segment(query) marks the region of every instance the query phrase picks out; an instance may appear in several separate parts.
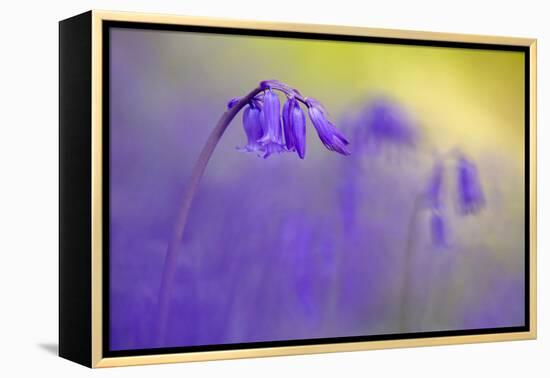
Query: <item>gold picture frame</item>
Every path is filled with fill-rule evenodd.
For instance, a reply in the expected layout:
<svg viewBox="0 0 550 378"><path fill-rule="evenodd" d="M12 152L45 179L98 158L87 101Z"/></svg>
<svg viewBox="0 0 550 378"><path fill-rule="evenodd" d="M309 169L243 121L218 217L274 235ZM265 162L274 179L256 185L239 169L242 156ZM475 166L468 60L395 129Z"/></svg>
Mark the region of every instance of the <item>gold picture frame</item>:
<svg viewBox="0 0 550 378"><path fill-rule="evenodd" d="M94 10L60 23L60 77L61 92L76 80L87 80L82 90L85 95L90 90L90 98L60 94L61 140L65 140L62 134L77 131L68 131L69 123L89 121L89 128L84 128L80 137L89 144L89 180L82 183L83 187L90 184L89 191L83 194L75 192L69 197L69 189L63 191L64 177L71 177L72 172L68 166L64 169L64 150L70 151L61 143L61 197L65 198L66 204L61 203L61 230L62 240L69 232L78 238L79 233L87 233L87 238L60 243L60 355L67 358L91 367L105 367L274 356L410 347L536 339L536 304L536 225L537 219L536 194L536 147L537 143L536 128L536 39L383 29L327 25L279 23L153 14L102 11ZM103 303L104 262L102 257L104 220L102 212L103 206L103 128L103 52L104 24L111 21L150 24L203 26L210 27L325 34L421 41L434 41L511 46L518 46L528 50L529 118L529 257L529 322L528 330L520 332L466 335L339 343L192 352L111 357L105 357L103 351L104 340ZM81 199L81 195L91 197L84 205L89 207L90 222L79 231L70 228L76 227L66 207ZM84 79L77 72L69 76L65 71L79 49L86 49L90 54L79 55L83 62L87 62L90 76ZM86 114L72 115L66 110L77 100L83 102L79 105ZM82 259L74 262L68 252L77 253L76 248L88 250ZM69 268L77 271L89 269L85 277L75 278L68 272ZM74 300L78 290L85 290L83 308L78 308L80 302ZM74 318L88 311L88 316L74 324ZM75 136L67 134L66 143L71 143ZM78 33L84 33L83 41L77 40ZM74 282L82 278L81 284Z"/></svg>

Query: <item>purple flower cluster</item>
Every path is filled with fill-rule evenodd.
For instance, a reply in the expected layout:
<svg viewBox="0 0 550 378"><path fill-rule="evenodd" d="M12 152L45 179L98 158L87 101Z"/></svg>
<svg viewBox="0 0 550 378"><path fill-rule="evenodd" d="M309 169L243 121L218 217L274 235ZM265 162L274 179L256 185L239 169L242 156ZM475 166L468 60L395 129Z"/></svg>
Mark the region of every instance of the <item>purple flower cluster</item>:
<svg viewBox="0 0 550 378"><path fill-rule="evenodd" d="M473 161L461 154L456 157L456 191L458 206L458 210L461 215L466 215L475 214L481 210L485 204L485 201L477 169ZM444 163L441 159L437 159L431 173L426 190L425 196L427 205L431 211L431 232L433 245L437 247L449 247L446 217L443 215L443 187L445 175L445 168Z"/></svg>
<svg viewBox="0 0 550 378"><path fill-rule="evenodd" d="M296 152L300 158L304 160L306 149L306 117L299 103L307 107L309 117L321 141L327 149L346 155L350 154L348 147L349 141L328 119L327 113L321 103L312 98L303 97L298 90L276 80L268 80L260 83L261 91L248 102L243 113L243 125L247 140L247 145L238 149L247 152L254 152L266 158L275 153L288 152ZM281 92L286 96L286 100L281 111L279 98L275 91ZM228 108L232 108L240 99L235 97L228 104Z"/></svg>

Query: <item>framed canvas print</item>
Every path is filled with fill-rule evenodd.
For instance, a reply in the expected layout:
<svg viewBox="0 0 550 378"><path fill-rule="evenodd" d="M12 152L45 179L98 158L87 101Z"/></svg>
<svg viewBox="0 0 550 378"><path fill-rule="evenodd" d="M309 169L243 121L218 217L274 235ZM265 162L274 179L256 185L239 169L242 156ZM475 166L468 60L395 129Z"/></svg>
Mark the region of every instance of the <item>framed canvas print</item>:
<svg viewBox="0 0 550 378"><path fill-rule="evenodd" d="M536 168L536 41L531 39L448 34L333 26L265 23L175 16L92 11L60 22L60 356L87 366L96 367L525 339L536 337Z"/></svg>

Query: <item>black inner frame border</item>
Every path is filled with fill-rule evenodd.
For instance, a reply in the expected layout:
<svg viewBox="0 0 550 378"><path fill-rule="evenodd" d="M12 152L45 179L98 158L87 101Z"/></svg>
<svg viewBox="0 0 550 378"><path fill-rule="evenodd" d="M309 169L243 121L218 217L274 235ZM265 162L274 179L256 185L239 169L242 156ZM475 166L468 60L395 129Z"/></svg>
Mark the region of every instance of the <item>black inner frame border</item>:
<svg viewBox="0 0 550 378"><path fill-rule="evenodd" d="M279 31L221 27L164 24L139 22L113 21L102 21L102 74L102 101L103 111L102 118L103 130L102 134L103 144L102 158L103 181L102 187L103 197L102 249L103 253L102 320L102 343L103 357L118 357L214 351L323 344L427 338L510 333L515 332L528 332L530 328L530 103L530 47L524 46L412 39L328 34L320 33ZM525 247L524 318L525 322L524 326L420 332L326 338L286 340L190 346L119 350L110 350L110 258L109 254L110 242L110 129L110 32L111 28L118 28L215 34L334 41L435 47L524 52L524 92L525 192Z"/></svg>

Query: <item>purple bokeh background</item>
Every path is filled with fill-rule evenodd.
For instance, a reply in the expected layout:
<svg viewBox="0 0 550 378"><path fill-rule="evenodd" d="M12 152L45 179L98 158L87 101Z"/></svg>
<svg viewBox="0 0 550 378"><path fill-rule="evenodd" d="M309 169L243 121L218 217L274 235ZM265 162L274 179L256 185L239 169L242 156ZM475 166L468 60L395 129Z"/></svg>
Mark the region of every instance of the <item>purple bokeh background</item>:
<svg viewBox="0 0 550 378"><path fill-rule="evenodd" d="M169 319L166 347L398 333L400 293L404 269L414 272L409 289L413 304L407 310L412 332L514 326L524 322L523 219L505 205L507 194L500 188L523 179L500 163L506 158L490 151L478 157L480 172L492 172L482 177L488 204L481 214L469 217L449 215L453 245L444 251L431 247L429 213L421 213L412 231L409 222L417 194L422 191L431 170L432 158L417 151L421 147L377 144L373 151L371 141L363 141L356 122L340 122L355 151L349 158L327 151L315 137L309 124L306 160L301 160L294 154L281 154L264 160L234 149L246 143L239 115L219 144L208 167L192 208L178 260L177 277ZM110 137L110 345L113 350L149 348L155 346L156 312L164 256L183 190L202 146L229 98L245 93L264 77L215 77L204 66L212 43L232 43L229 39L218 42L194 40L179 46L171 33L114 31L111 38ZM404 266L404 249L409 232L414 232L414 257L410 266ZM505 250L496 250L486 239L488 234L509 238ZM252 50L237 36L228 49L240 47L253 59ZM180 48L187 49L189 61L177 61Z"/></svg>

